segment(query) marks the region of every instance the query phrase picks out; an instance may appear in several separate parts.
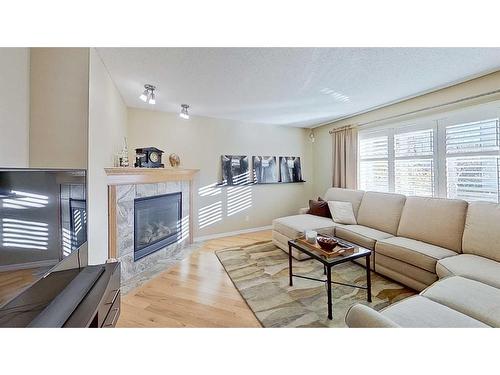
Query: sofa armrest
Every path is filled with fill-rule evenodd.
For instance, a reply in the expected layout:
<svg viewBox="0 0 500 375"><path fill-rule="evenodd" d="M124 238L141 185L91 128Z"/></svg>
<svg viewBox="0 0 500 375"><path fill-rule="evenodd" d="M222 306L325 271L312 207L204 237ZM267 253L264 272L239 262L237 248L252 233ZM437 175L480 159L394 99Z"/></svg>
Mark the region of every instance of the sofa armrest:
<svg viewBox="0 0 500 375"><path fill-rule="evenodd" d="M356 304L351 306L347 313L345 317L345 321L348 327L353 328L394 328L399 327L396 323L391 320L375 310L367 306L360 304Z"/></svg>
<svg viewBox="0 0 500 375"><path fill-rule="evenodd" d="M304 207L306 208L300 208L298 212L300 214L307 214L309 210L309 207Z"/></svg>

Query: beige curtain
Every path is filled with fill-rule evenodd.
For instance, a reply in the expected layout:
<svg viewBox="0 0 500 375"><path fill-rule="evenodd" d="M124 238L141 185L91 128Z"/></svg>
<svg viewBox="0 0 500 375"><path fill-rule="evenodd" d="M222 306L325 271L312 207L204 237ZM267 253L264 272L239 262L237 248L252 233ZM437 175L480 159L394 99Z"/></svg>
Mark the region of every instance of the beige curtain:
<svg viewBox="0 0 500 375"><path fill-rule="evenodd" d="M357 188L357 133L357 127L345 127L347 128L332 131L332 142L333 182L332 186L335 187L355 189Z"/></svg>

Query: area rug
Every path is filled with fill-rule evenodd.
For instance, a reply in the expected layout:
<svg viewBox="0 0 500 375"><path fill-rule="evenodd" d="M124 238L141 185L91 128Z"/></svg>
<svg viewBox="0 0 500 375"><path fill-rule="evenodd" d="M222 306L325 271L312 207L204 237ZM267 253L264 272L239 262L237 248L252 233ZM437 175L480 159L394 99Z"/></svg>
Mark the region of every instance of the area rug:
<svg viewBox="0 0 500 375"><path fill-rule="evenodd" d="M411 290L372 272L372 303L366 302L366 290L333 284L333 320L327 319L327 303L326 284L300 278L294 278L294 285L290 288L288 276L288 255L271 242L263 242L244 247L229 248L217 251L216 254L234 284L263 327L345 327L344 317L350 306L356 303L362 303L379 310L395 302L415 294ZM348 284L366 285L366 272L363 267L355 263L349 262L332 267L332 280ZM322 264L314 260L297 261L293 259L293 274L324 279Z"/></svg>

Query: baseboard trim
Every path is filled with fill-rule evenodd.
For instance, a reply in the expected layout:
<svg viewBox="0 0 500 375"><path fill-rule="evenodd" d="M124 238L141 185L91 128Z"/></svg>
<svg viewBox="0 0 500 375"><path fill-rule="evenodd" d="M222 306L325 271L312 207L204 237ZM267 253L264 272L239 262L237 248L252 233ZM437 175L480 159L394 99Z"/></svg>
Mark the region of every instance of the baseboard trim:
<svg viewBox="0 0 500 375"><path fill-rule="evenodd" d="M22 269L26 269L42 267L47 267L56 265L59 261L60 260L46 260L44 261L40 261L25 263L6 265L0 266L0 272L9 271L19 270Z"/></svg>
<svg viewBox="0 0 500 375"><path fill-rule="evenodd" d="M242 230L227 232L210 235L196 237L194 238L194 242L201 242L214 239L225 237L232 236L249 233L259 231L269 230L272 229L272 225L267 225L269 226L257 227Z"/></svg>

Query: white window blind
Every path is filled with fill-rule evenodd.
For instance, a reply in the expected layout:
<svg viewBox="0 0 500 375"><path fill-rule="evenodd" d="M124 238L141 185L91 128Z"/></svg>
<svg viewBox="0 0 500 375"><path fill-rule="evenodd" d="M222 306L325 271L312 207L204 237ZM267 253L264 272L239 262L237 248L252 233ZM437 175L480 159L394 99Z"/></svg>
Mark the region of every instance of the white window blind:
<svg viewBox="0 0 500 375"><path fill-rule="evenodd" d="M494 202L499 202L499 181L500 177L499 160L499 122L497 118L489 120L446 126L446 162L447 196L451 198L458 198L470 201L479 200Z"/></svg>
<svg viewBox="0 0 500 375"><path fill-rule="evenodd" d="M394 138L395 160L395 173L395 184L394 191L405 195L434 196L434 164L433 160L434 154L434 133L433 129L425 129L421 130L395 134Z"/></svg>
<svg viewBox="0 0 500 375"><path fill-rule="evenodd" d="M360 130L359 135L359 188L364 190L385 191L400 193L405 195L434 196L463 199L469 201L479 200L500 203L500 101L497 101L415 120L412 124L396 124L375 129Z"/></svg>
<svg viewBox="0 0 500 375"><path fill-rule="evenodd" d="M385 192L389 191L389 177L388 158L389 154L388 135L372 135L360 138L359 145L360 166L359 170L360 178L360 189L365 190L380 191Z"/></svg>

